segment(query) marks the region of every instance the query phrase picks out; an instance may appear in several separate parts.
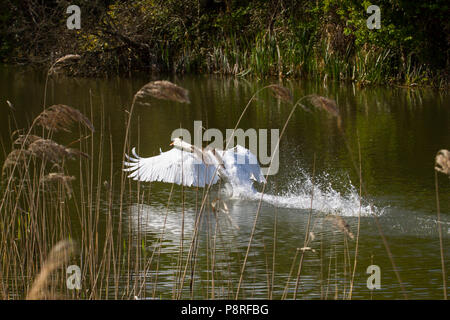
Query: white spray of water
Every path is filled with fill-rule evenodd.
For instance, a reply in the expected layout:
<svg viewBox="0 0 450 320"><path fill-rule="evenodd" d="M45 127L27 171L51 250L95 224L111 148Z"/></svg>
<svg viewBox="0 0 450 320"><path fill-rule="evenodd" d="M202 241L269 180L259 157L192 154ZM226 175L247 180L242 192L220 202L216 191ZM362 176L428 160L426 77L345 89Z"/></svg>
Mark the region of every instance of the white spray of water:
<svg viewBox="0 0 450 320"><path fill-rule="evenodd" d="M262 198L263 202L277 207L299 209L307 210L311 208L311 199L313 195L312 207L314 210L326 213L336 214L342 216L357 216L361 213L361 216L379 215L383 213L383 209L379 209L364 199L360 200L358 192L349 180L341 192L334 189L330 177L326 174L316 177L314 183L309 175L302 170L298 170L299 176L291 181L287 188L287 191L274 195L269 191L264 194ZM261 197L261 193L245 186L239 186L233 185L233 197L238 198L259 201Z"/></svg>

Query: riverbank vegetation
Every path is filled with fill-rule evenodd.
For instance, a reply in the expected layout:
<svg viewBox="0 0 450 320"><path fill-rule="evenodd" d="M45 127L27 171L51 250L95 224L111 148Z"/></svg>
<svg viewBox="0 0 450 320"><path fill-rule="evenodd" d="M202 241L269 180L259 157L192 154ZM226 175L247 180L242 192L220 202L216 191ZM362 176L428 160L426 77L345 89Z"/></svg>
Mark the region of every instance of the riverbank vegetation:
<svg viewBox="0 0 450 320"><path fill-rule="evenodd" d="M438 0L423 2L381 0L376 2L347 0L303 1L272 0L260 1L207 0L163 1L148 0L120 1L105 0L89 1L45 1L28 0L17 2L8 0L0 15L2 41L0 55L3 62L50 66L57 58L69 53L79 54L82 58L76 68L69 69L70 74L85 76L130 75L135 72L158 73L216 73L240 76L305 78L318 78L324 81L351 81L360 85L387 84L448 86L450 27L447 16L449 6L446 1ZM81 30L68 30L66 26L66 7L75 3L81 7ZM365 9L373 3L381 8L381 29L369 30L365 24L369 16Z"/></svg>

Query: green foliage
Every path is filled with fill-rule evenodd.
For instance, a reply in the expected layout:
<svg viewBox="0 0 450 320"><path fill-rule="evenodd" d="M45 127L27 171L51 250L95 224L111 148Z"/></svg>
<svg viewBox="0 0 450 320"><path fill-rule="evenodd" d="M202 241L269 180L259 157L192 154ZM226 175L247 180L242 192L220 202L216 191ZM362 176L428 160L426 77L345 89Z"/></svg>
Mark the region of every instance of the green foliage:
<svg viewBox="0 0 450 320"><path fill-rule="evenodd" d="M110 73L144 70L176 72L213 72L240 75L301 77L306 76L354 81L364 84L394 82L432 84L448 82L449 24L447 15L449 6L445 0L432 0L425 3L402 0L359 1L355 0L296 1L278 0L194 0L176 1L135 0L131 1L96 1L95 11L83 11L83 27L77 34L75 42L72 33L60 33L60 41L53 41L54 47L44 50L41 44L27 47L18 42L2 41L0 48L0 56L6 57L14 54L28 56L37 52L60 51L85 52L101 60L101 72ZM372 3L381 7L381 30L369 30L365 24L369 15L366 10ZM100 66L87 63L81 71L89 74L99 72ZM5 10L0 15L1 22L9 20L13 11ZM25 14L22 24L28 21Z"/></svg>

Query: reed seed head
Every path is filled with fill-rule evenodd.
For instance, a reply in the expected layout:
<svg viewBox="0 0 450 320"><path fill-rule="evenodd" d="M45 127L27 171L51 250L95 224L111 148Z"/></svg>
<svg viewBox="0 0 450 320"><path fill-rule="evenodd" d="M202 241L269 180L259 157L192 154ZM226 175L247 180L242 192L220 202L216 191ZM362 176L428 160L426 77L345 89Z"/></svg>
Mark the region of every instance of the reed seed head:
<svg viewBox="0 0 450 320"><path fill-rule="evenodd" d="M68 54L60 58L55 61L54 65L58 64L63 63L71 62L79 60L81 57L80 55L74 54Z"/></svg>
<svg viewBox="0 0 450 320"><path fill-rule="evenodd" d="M88 118L78 110L66 105L58 104L49 107L42 112L36 119L36 124L43 127L48 130L58 131L61 130L68 132L70 132L69 127L77 122L82 124L88 128L93 132L95 131L94 127Z"/></svg>
<svg viewBox="0 0 450 320"><path fill-rule="evenodd" d="M21 149L23 150L15 149L17 150L12 150L8 155L5 160L2 169L2 175L4 175L7 169L21 162L24 164L28 157L30 153L28 150Z"/></svg>
<svg viewBox="0 0 450 320"><path fill-rule="evenodd" d="M71 176L64 175L63 173L54 172L43 177L43 178L40 183L47 184L55 184L59 183L64 186L66 190L68 195L72 195L72 191L71 182L75 180L75 177Z"/></svg>
<svg viewBox="0 0 450 320"><path fill-rule="evenodd" d="M65 264L69 261L71 255L75 252L76 246L72 241L62 240L55 245L50 252L34 282L26 297L27 300L54 299L54 295L48 292L48 281L51 274L58 268Z"/></svg>
<svg viewBox="0 0 450 320"><path fill-rule="evenodd" d="M12 143L15 145L20 145L26 147L27 147L34 142L43 138L35 135L31 135L31 134L29 135L19 135L19 137Z"/></svg>
<svg viewBox="0 0 450 320"><path fill-rule="evenodd" d="M60 163L66 158L72 159L76 156L81 156L89 158L89 156L81 151L63 146L50 139L40 139L30 144L28 148L32 155L44 160L47 160L53 163Z"/></svg>
<svg viewBox="0 0 450 320"><path fill-rule="evenodd" d="M447 149L443 149L439 151L438 152L435 159L435 170L442 173L450 176L450 151L446 150Z"/></svg>
<svg viewBox="0 0 450 320"><path fill-rule="evenodd" d="M269 87L274 97L288 103L292 103L293 101L293 97L289 89L286 88L280 85L274 84L270 84Z"/></svg>
<svg viewBox="0 0 450 320"><path fill-rule="evenodd" d="M51 75L59 72L63 66L65 66L69 64L77 61L82 58L80 57L82 56L75 54L68 54L56 60L51 67L48 72L49 75Z"/></svg>
<svg viewBox="0 0 450 320"><path fill-rule="evenodd" d="M339 110L335 101L331 99L322 96L316 95L314 95L309 98L309 100L314 107L324 110L333 116L338 117L339 119L340 113L339 115Z"/></svg>
<svg viewBox="0 0 450 320"><path fill-rule="evenodd" d="M150 82L143 86L135 95L135 97L142 98L149 96L159 99L166 100L174 101L182 103L190 103L189 95L188 90L174 84L169 81L161 80L163 81L156 81Z"/></svg>

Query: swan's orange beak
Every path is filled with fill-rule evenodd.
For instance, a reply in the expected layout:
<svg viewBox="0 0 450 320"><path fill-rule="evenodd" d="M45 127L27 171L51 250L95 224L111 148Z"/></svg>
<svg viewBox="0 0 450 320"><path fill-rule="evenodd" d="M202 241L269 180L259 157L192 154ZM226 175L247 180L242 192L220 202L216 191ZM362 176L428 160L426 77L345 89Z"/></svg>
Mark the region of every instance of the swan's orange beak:
<svg viewBox="0 0 450 320"><path fill-rule="evenodd" d="M173 146L174 144L174 142L173 142L169 144L169 146Z"/></svg>

